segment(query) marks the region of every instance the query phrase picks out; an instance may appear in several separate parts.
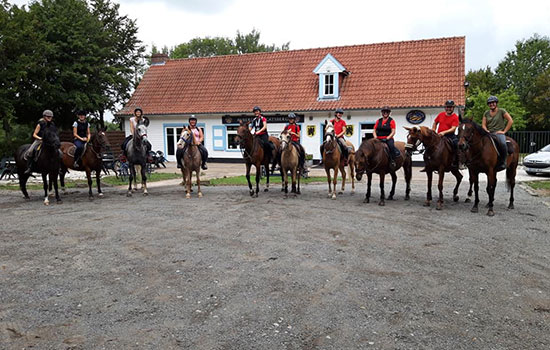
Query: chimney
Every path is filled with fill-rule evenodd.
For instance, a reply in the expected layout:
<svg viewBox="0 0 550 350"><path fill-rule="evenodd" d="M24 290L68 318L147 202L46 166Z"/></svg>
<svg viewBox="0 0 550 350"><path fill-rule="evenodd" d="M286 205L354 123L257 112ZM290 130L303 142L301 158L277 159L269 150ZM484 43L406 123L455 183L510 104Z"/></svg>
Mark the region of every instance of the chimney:
<svg viewBox="0 0 550 350"><path fill-rule="evenodd" d="M152 54L151 59L151 65L164 65L169 58L170 57L166 54L162 53L155 53L157 54Z"/></svg>

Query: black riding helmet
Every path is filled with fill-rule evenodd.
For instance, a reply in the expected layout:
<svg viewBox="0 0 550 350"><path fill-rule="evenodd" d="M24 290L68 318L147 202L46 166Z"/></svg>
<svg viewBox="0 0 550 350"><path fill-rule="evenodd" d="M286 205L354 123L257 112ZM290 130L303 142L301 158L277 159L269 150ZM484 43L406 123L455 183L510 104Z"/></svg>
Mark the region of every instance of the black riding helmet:
<svg viewBox="0 0 550 350"><path fill-rule="evenodd" d="M498 99L496 96L490 96L487 101L487 104L494 102L498 103L499 100Z"/></svg>
<svg viewBox="0 0 550 350"><path fill-rule="evenodd" d="M139 110L143 115L143 109L142 111L141 107L136 107L134 110L134 114Z"/></svg>
<svg viewBox="0 0 550 350"><path fill-rule="evenodd" d="M391 112L391 110L389 106L384 106L383 108L382 106L381 112L386 112L384 111Z"/></svg>
<svg viewBox="0 0 550 350"><path fill-rule="evenodd" d="M188 120L188 122L191 122L193 120L197 121L197 117L196 119L195 115L191 115Z"/></svg>
<svg viewBox="0 0 550 350"><path fill-rule="evenodd" d="M296 114L294 113L289 113L288 115L288 119L296 119Z"/></svg>
<svg viewBox="0 0 550 350"><path fill-rule="evenodd" d="M335 110L335 115L339 113L342 114L344 114L344 110L341 108L339 108Z"/></svg>
<svg viewBox="0 0 550 350"><path fill-rule="evenodd" d="M257 111L261 112L261 108L258 106L254 106L252 111L254 112Z"/></svg>
<svg viewBox="0 0 550 350"><path fill-rule="evenodd" d="M445 102L445 106L448 107L454 107L455 105L454 101L452 100L448 100Z"/></svg>
<svg viewBox="0 0 550 350"><path fill-rule="evenodd" d="M77 110L76 115L78 116L83 115L87 115L86 111L82 110Z"/></svg>

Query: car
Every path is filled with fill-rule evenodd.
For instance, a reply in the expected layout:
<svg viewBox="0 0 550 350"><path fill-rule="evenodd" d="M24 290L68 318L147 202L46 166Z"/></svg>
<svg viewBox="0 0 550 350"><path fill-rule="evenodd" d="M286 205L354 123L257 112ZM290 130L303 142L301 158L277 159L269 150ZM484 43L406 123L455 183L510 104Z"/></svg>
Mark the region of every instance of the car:
<svg viewBox="0 0 550 350"><path fill-rule="evenodd" d="M524 168L527 174L531 175L535 175L539 173L546 174L550 174L550 144L544 147L538 151L534 153L528 155L524 158L523 162Z"/></svg>

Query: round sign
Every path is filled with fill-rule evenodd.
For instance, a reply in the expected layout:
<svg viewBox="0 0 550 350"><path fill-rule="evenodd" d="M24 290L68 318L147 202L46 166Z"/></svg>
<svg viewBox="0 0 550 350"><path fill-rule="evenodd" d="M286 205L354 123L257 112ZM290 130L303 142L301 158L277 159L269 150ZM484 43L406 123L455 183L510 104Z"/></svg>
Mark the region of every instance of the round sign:
<svg viewBox="0 0 550 350"><path fill-rule="evenodd" d="M425 113L420 110L412 110L407 113L406 118L407 121L412 124L421 124L425 119L426 118Z"/></svg>

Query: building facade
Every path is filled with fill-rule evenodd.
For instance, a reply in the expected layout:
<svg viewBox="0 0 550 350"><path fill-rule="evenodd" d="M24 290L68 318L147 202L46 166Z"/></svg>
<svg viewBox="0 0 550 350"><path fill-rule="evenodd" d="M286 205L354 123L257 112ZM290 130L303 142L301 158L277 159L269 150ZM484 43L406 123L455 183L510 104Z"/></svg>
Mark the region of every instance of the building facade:
<svg viewBox="0 0 550 350"><path fill-rule="evenodd" d="M128 121L135 107L141 107L150 121L148 135L154 150L162 150L170 161L175 159L175 149L179 134L191 115L195 115L204 133L204 142L211 158L218 160L242 159L235 137L240 120L252 120L252 107L259 105L268 121L268 132L277 137L286 124L287 114L294 111L298 117L297 122L302 128L301 142L306 150L315 160L320 158L319 147L322 142L324 125L332 119L336 108L345 109L344 119L348 126L346 136L357 148L363 139L371 137L374 124L380 117L380 108L388 105L397 124L396 141L406 141L404 126L422 125L431 126L438 113L442 111L445 101L452 99L460 109L465 103L464 79L465 75L464 59L465 37L447 38L301 50L170 60L161 55L156 57L129 101L116 116L124 121L126 133L130 133Z"/></svg>

